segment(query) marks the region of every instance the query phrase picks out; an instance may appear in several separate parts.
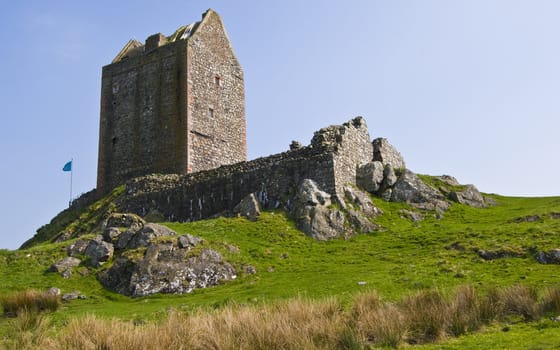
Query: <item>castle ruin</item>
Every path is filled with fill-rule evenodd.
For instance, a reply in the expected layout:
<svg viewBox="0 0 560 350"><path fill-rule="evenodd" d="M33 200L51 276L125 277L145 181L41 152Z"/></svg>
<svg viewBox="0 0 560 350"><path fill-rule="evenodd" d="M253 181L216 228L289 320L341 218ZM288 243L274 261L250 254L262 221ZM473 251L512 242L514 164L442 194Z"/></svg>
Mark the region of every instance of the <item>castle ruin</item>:
<svg viewBox="0 0 560 350"><path fill-rule="evenodd" d="M148 37L144 44L131 39L110 64L103 67L102 79L97 187L98 193L103 194L133 178L153 173L166 174L188 174L246 160L246 133L243 71L237 59L219 15L211 9L203 14L201 21L181 27L168 38L160 33Z"/></svg>

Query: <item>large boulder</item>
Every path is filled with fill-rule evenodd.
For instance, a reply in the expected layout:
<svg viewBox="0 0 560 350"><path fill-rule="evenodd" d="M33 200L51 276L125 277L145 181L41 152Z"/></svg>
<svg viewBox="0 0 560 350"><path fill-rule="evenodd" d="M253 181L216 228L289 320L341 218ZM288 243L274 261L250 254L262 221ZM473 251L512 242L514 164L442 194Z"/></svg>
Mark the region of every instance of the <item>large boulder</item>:
<svg viewBox="0 0 560 350"><path fill-rule="evenodd" d="M435 210L439 211L448 209L449 205L445 200L445 197L438 191L427 185L415 174L411 170L406 169L396 182L392 189L391 196L391 201L398 202L406 202L414 205L414 206L422 209Z"/></svg>
<svg viewBox="0 0 560 350"><path fill-rule="evenodd" d="M66 257L52 265L49 270L51 272L56 272L60 274L63 278L68 278L71 276L71 272L74 267L78 266L81 262L81 260L77 258L73 257Z"/></svg>
<svg viewBox="0 0 560 350"><path fill-rule="evenodd" d="M465 185L464 190L460 191L454 191L450 192L448 198L456 202L474 207L482 208L486 206L484 198L478 190L474 185Z"/></svg>
<svg viewBox="0 0 560 350"><path fill-rule="evenodd" d="M107 219L106 227L116 227L127 228L140 229L146 223L143 219L137 215L128 213L112 213Z"/></svg>
<svg viewBox="0 0 560 350"><path fill-rule="evenodd" d="M72 257L78 256L84 254L86 249L90 242L90 240L86 239L79 239L67 247L67 254Z"/></svg>
<svg viewBox="0 0 560 350"><path fill-rule="evenodd" d="M539 263L544 264L560 264L560 249L553 249L547 252L538 252L536 255L536 259Z"/></svg>
<svg viewBox="0 0 560 350"><path fill-rule="evenodd" d="M248 219L252 221L256 221L260 214L260 207L259 202L257 198L253 192L242 199L239 204L236 205L233 210L234 213L244 216Z"/></svg>
<svg viewBox="0 0 560 350"><path fill-rule="evenodd" d="M295 199L293 212L298 228L308 235L318 240L326 240L338 237L345 234L344 225L345 221L344 216L340 210L331 207L331 196L327 193L319 189L317 185L313 180L304 179L299 187Z"/></svg>
<svg viewBox="0 0 560 350"><path fill-rule="evenodd" d="M91 258L90 262L92 266L97 267L101 266L101 265L112 257L114 252L114 248L113 244L103 241L103 236L99 235L92 239L89 243L84 253L85 256Z"/></svg>
<svg viewBox="0 0 560 350"><path fill-rule="evenodd" d="M204 249L197 254L190 253L188 249L179 248L172 243L163 243L159 244L150 244L141 259L134 261L130 257L122 256L117 259L112 267L100 273L98 278L104 286L119 293L135 297L151 295L157 293L183 294L192 292L196 288L204 288L222 283L236 278L236 273L233 267L228 263L223 261L222 257L217 251L210 249Z"/></svg>
<svg viewBox="0 0 560 350"><path fill-rule="evenodd" d="M176 232L170 229L165 226L153 223L146 223L141 229L132 234L126 245L126 249L135 249L141 247L146 247L153 240L160 237L165 236L172 236L176 235Z"/></svg>
<svg viewBox="0 0 560 350"><path fill-rule="evenodd" d="M366 164L362 166L357 169L356 178L356 184L371 193L375 193L380 190L384 179L384 165L379 161L374 161Z"/></svg>
<svg viewBox="0 0 560 350"><path fill-rule="evenodd" d="M406 167L405 162L402 156L389 142L386 138L378 138L372 141L373 151L373 161L379 161L385 165L390 164L393 168L398 169L405 169Z"/></svg>

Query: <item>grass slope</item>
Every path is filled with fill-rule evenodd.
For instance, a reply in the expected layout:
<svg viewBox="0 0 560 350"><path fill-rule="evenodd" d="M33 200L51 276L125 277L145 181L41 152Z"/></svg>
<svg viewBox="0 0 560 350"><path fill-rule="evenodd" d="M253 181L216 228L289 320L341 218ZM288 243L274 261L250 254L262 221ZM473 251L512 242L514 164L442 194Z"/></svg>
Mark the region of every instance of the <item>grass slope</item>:
<svg viewBox="0 0 560 350"><path fill-rule="evenodd" d="M103 317L116 317L126 320L153 320L165 316L169 308L190 310L202 307L216 308L230 303L255 304L302 296L320 299L334 295L347 304L359 292L374 289L387 300L397 300L415 290L434 287L446 293L459 285L472 284L483 290L493 286L506 286L520 283L541 288L560 284L559 266L541 265L534 258L534 252L560 247L560 219L551 218L551 213L560 211L560 197L518 198L492 196L499 205L480 210L455 203L440 221L430 214L422 222L414 223L400 216L399 209L410 209L407 205L373 200L386 213L375 221L386 229L373 234L356 236L350 239L318 242L302 234L282 211L264 212L256 223L240 218L220 218L190 223L166 223L180 234L188 233L201 237L218 250L241 271L248 265L256 268L257 274L240 273L239 279L224 285L180 296L157 295L145 298L132 299L104 290L96 280L94 272L80 266L68 280L46 271L51 264L65 256L65 248L70 242L41 244L19 251L0 250L0 295L30 288L45 289L56 286L64 293L78 289L88 298L65 303L53 316L53 323L61 325L77 315L94 314ZM475 348L483 338L491 349L493 344L509 344L514 348L526 348L522 338L528 336L535 340L560 337L557 323L542 323L515 325L510 332L504 332L499 328L449 341L443 348ZM506 252L516 256L487 261L477 255L479 249L498 252ZM10 320L0 319L0 337L9 333ZM514 219L538 214L537 222L518 222Z"/></svg>

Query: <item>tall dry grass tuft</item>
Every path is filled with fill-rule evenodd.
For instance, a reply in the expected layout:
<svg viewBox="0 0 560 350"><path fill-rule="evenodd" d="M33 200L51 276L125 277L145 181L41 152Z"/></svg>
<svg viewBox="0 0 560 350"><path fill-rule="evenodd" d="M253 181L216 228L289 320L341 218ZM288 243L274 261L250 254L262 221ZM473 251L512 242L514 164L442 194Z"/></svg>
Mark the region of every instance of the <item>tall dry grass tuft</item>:
<svg viewBox="0 0 560 350"><path fill-rule="evenodd" d="M545 290L541 303L541 310L543 314L552 313L556 314L560 313L560 285L555 287L551 287Z"/></svg>
<svg viewBox="0 0 560 350"><path fill-rule="evenodd" d="M373 343L380 346L398 347L405 335L407 330L404 316L401 310L391 303L383 303L376 292L369 292L359 295L355 300L350 315L350 319L349 324L355 329L355 333L359 336L362 343Z"/></svg>
<svg viewBox="0 0 560 350"><path fill-rule="evenodd" d="M450 334L457 336L478 330L482 326L481 305L476 290L472 285L464 285L457 288L454 295L452 297L448 309L448 329Z"/></svg>
<svg viewBox="0 0 560 350"><path fill-rule="evenodd" d="M526 321L531 321L536 320L541 317L541 312L538 302L538 294L534 289L521 285L515 285L501 290L501 297L503 304L503 316L521 316Z"/></svg>
<svg viewBox="0 0 560 350"><path fill-rule="evenodd" d="M60 298L53 294L31 290L26 290L10 295L1 297L0 300L3 310L5 316L14 317L23 312L27 313L34 312L51 311L56 311L60 305Z"/></svg>
<svg viewBox="0 0 560 350"><path fill-rule="evenodd" d="M405 316L408 329L408 341L411 343L421 343L432 342L438 339L444 335L448 321L447 306L443 295L437 290L425 290L417 293L404 299L401 305L402 310Z"/></svg>

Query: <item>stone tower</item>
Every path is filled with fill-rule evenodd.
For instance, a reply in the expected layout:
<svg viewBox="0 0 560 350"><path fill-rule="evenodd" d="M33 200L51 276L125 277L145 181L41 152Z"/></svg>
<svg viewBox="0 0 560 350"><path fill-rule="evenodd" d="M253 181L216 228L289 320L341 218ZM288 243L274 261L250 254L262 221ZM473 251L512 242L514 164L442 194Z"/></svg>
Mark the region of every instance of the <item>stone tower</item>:
<svg viewBox="0 0 560 350"><path fill-rule="evenodd" d="M170 36L166 37L160 33L148 37L143 45L135 40L130 40L110 64L103 67L102 79L97 190L101 193L106 193L131 178L153 173L169 173L184 174L213 168L246 160L246 138L244 84L243 71L235 55L220 16L211 9L203 14L201 21L180 28Z"/></svg>

